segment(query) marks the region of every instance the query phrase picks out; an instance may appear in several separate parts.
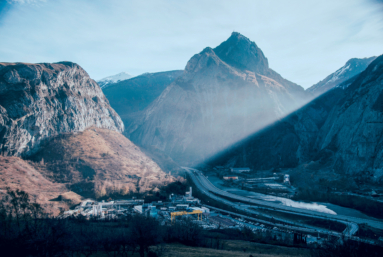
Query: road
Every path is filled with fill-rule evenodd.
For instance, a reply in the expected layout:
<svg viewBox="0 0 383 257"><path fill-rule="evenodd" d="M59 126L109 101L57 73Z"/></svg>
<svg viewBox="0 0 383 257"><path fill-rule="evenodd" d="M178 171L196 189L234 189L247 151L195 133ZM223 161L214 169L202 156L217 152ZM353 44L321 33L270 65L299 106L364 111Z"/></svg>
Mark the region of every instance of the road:
<svg viewBox="0 0 383 257"><path fill-rule="evenodd" d="M201 192L214 199L240 210L253 214L259 215L261 213L250 210L244 206L243 207L225 199L221 198L222 197L255 205L251 208L267 209L275 211L316 218L335 221L343 223L347 225L347 227L343 233L347 237L351 237L356 240L361 241L352 236L358 231L358 224L366 224L376 228L383 229L383 222L373 220L365 219L342 215L335 215L317 212L309 210L296 208L275 203L241 196L230 193L217 188L205 177L201 171L187 167L183 167L188 173L193 181ZM339 233L328 231L330 230L320 229L316 228L316 232L327 234L335 235L339 236ZM308 231L313 232L314 228L305 224L294 224L291 226L304 226L307 233ZM274 218L274 219L292 224L292 222L287 220Z"/></svg>

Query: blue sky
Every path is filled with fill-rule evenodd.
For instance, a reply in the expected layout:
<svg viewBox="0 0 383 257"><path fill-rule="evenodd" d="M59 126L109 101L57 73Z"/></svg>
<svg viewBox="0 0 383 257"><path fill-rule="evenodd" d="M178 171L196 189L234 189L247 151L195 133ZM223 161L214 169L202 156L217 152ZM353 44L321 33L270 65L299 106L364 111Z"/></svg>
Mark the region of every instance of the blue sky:
<svg viewBox="0 0 383 257"><path fill-rule="evenodd" d="M237 31L251 39L262 49L269 61L270 67L286 78L306 88L317 82L344 65L347 60L354 57L360 58L383 54L383 0L324 0L318 1L296 0L238 0L234 1L220 0L153 0L149 1L105 0L0 0L0 62L47 62L72 61L80 64L95 80L124 71L136 75L146 72L155 72L178 69L183 69L190 58L207 46L215 47L228 38L232 31Z"/></svg>

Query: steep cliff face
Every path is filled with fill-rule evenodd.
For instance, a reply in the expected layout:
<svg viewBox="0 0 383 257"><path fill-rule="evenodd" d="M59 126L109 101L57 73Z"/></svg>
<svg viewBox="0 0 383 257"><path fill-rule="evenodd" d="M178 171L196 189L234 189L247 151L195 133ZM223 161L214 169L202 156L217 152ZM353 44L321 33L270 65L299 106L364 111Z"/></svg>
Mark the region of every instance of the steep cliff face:
<svg viewBox="0 0 383 257"><path fill-rule="evenodd" d="M377 177L383 176L383 81L383 56L380 56L367 67L345 91L345 98L337 104L327 119L317 139L317 146L319 150L330 149L334 151L335 167L346 173L354 173L367 172Z"/></svg>
<svg viewBox="0 0 383 257"><path fill-rule="evenodd" d="M0 148L3 155L28 156L36 152L43 141L60 133L82 131L91 126L122 132L124 128L122 121L115 111L111 108L107 100L99 87L79 65L68 62L50 64L0 63Z"/></svg>
<svg viewBox="0 0 383 257"><path fill-rule="evenodd" d="M275 167L287 168L305 164L308 169L325 170L344 175L354 174L364 174L366 178L379 181L383 180L383 55L374 60L359 76L352 79L349 86L345 88L340 87L334 88L287 117L262 131L246 139L212 159L210 164L217 165L251 166L257 169L267 169Z"/></svg>
<svg viewBox="0 0 383 257"><path fill-rule="evenodd" d="M304 102L304 90L299 86L284 79L278 74L268 68L268 63L262 52L255 44L245 37L234 32L230 38L215 49L207 47L200 53L192 57L187 64L184 73L165 89L161 95L150 105L144 111L142 117L131 124L126 130L130 138L139 145L154 146L163 151L177 161L184 164L195 164L255 131L262 128L298 107Z"/></svg>
<svg viewBox="0 0 383 257"><path fill-rule="evenodd" d="M370 63L376 59L375 55L374 57L360 59L358 58L353 58L346 62L346 64L335 72L331 74L321 81L306 90L316 96L320 95L337 86L342 85L342 87L346 87L352 83L348 83L342 84L342 83L358 75L366 69Z"/></svg>

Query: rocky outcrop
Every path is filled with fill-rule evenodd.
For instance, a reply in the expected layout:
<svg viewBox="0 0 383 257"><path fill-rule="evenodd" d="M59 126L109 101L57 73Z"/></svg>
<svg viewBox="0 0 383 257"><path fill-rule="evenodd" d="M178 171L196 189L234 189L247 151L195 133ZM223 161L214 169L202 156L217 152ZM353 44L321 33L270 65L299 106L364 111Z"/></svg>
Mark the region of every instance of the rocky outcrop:
<svg viewBox="0 0 383 257"><path fill-rule="evenodd" d="M349 80L358 75L365 70L370 63L376 59L375 55L374 57L360 59L358 58L353 58L346 62L346 64L335 72L328 76L323 80L319 82L306 90L311 93L315 96L318 96L324 93L333 88L341 85L342 89L348 86L353 82L347 83L342 83Z"/></svg>
<svg viewBox="0 0 383 257"><path fill-rule="evenodd" d="M328 171L334 174L341 174L355 179L362 173L362 179L383 181L383 56L380 56L369 65L366 70L352 80L350 85L344 88L340 87L334 88L287 117L269 127L260 133L255 134L210 160L212 165L250 166L256 169L289 168L304 164L307 169Z"/></svg>
<svg viewBox="0 0 383 257"><path fill-rule="evenodd" d="M277 73L269 69L267 60L260 49L251 41L238 33L233 33L230 38L215 49L207 47L200 53L193 56L187 64L184 73L165 89L155 101L145 109L142 116L127 127L126 132L132 141L140 145L154 147L161 150L179 163L191 165L199 162L254 132L266 126L297 108L303 104L305 92L301 87L284 79Z"/></svg>
<svg viewBox="0 0 383 257"><path fill-rule="evenodd" d="M122 132L124 128L122 121L115 111L111 108L100 88L79 65L69 62L61 62L50 64L0 63L0 148L3 155L28 156L39 150L39 146L46 140L61 133L82 131L91 126Z"/></svg>

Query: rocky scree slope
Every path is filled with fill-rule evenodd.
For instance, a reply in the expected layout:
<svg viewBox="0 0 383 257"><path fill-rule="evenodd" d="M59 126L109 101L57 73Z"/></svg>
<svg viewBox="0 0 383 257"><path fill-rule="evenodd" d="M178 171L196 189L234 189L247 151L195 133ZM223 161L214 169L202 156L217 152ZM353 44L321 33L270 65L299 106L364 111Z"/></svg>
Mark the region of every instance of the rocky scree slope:
<svg viewBox="0 0 383 257"><path fill-rule="evenodd" d="M79 65L70 62L36 64L16 63L0 63L0 148L3 155L28 156L36 152L43 141L61 133L82 131L89 127L94 126L121 132L125 129L119 116L111 107L100 88Z"/></svg>
<svg viewBox="0 0 383 257"><path fill-rule="evenodd" d="M254 169L291 168L304 164L306 170L328 171L334 175L338 174L349 179L360 179L379 183L383 182L383 56L380 56L369 65L366 70L352 80L352 84L345 88L334 88L287 117L262 131L244 140L232 148L211 160L212 165L252 166Z"/></svg>
<svg viewBox="0 0 383 257"><path fill-rule="evenodd" d="M193 56L187 64L184 73L168 86L157 99L144 110L142 115L126 128L126 132L130 139L139 145L154 147L161 150L180 163L190 165L197 164L213 154L278 119L302 105L306 100L305 92L302 87L286 80L268 67L268 61L255 43L238 33L233 33L229 39L216 48L206 48L200 53Z"/></svg>
<svg viewBox="0 0 383 257"><path fill-rule="evenodd" d="M340 85L343 87L349 86L352 82L341 84L358 75L366 69L370 63L376 59L375 55L374 57L360 59L358 58L353 58L346 62L346 64L335 72L328 76L323 80L319 82L306 90L311 93L315 96L318 96L326 92L331 89Z"/></svg>

